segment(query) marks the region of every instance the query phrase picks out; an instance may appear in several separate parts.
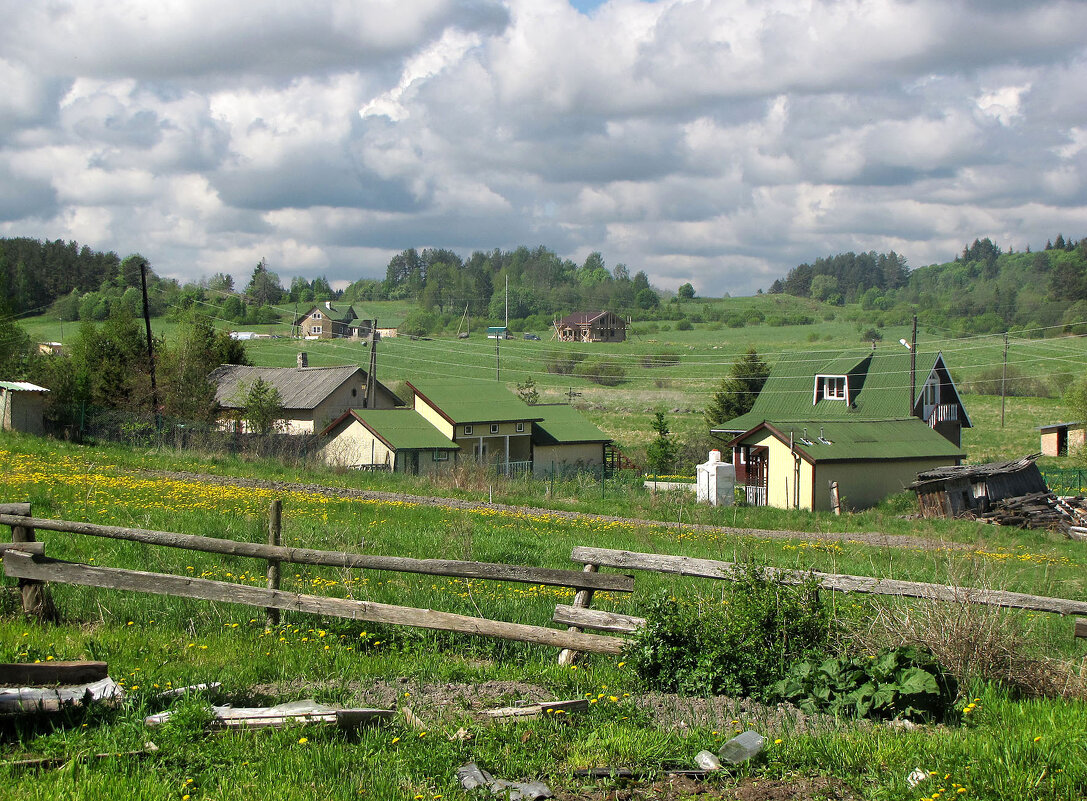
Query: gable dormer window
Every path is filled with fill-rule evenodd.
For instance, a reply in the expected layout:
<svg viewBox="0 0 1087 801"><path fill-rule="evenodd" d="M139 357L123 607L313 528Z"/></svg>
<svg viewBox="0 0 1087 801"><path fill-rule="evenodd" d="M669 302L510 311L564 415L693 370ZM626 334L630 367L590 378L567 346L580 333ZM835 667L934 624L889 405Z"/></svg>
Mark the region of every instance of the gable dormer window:
<svg viewBox="0 0 1087 801"><path fill-rule="evenodd" d="M813 397L813 406L821 400L848 401L848 392L847 377L843 375L816 375Z"/></svg>

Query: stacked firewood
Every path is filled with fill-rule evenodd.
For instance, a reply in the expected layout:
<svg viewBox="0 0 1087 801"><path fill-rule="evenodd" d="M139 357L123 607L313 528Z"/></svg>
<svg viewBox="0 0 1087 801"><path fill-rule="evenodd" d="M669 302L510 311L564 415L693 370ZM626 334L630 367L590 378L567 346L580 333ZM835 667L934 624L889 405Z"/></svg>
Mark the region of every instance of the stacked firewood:
<svg viewBox="0 0 1087 801"><path fill-rule="evenodd" d="M996 524L1014 526L1022 528L1049 528L1068 532L1070 527L1087 527L1087 500L1082 496L1062 497L1050 492L1038 492L1021 496L1006 498L992 503L987 512L976 512L977 519Z"/></svg>

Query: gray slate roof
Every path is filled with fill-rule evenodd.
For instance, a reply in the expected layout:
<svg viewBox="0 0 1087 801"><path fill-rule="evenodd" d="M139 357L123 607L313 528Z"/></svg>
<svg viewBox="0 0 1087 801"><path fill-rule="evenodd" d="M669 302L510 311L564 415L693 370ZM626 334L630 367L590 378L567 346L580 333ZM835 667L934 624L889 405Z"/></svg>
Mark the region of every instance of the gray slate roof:
<svg viewBox="0 0 1087 801"><path fill-rule="evenodd" d="M209 377L216 385L216 401L224 408L239 408L239 399L253 382L259 378L272 385L279 391L283 409L313 409L339 387L358 373L360 382L364 380L365 372L358 366L286 368L222 365L211 373Z"/></svg>

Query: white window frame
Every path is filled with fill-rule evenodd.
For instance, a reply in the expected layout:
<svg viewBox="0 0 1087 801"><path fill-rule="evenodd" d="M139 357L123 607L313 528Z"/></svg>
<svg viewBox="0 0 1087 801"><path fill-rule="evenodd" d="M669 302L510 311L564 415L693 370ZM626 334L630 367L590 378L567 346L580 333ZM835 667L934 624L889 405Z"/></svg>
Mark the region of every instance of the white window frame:
<svg viewBox="0 0 1087 801"><path fill-rule="evenodd" d="M321 334L323 331L323 326L311 326L310 331L311 334Z"/></svg>
<svg viewBox="0 0 1087 801"><path fill-rule="evenodd" d="M435 449L433 452L433 461L437 462L440 461L445 461L449 459L449 452L445 450L439 449Z"/></svg>
<svg viewBox="0 0 1087 801"><path fill-rule="evenodd" d="M519 422L517 423L516 424L516 432L519 433L523 433L525 429L524 428L524 424L523 422Z"/></svg>
<svg viewBox="0 0 1087 801"><path fill-rule="evenodd" d="M317 320L323 319L322 318L322 314L319 312L315 312L313 315L312 319Z"/></svg>
<svg viewBox="0 0 1087 801"><path fill-rule="evenodd" d="M500 428L499 424L490 424L490 434L499 434Z"/></svg>
<svg viewBox="0 0 1087 801"><path fill-rule="evenodd" d="M463 428L464 435L468 436L474 434L474 429L472 425L464 425Z"/></svg>
<svg viewBox="0 0 1087 801"><path fill-rule="evenodd" d="M844 375L817 375L814 390L813 405L818 403L819 399L837 401L848 401L849 390L848 385L848 377ZM836 390L840 389L840 393Z"/></svg>

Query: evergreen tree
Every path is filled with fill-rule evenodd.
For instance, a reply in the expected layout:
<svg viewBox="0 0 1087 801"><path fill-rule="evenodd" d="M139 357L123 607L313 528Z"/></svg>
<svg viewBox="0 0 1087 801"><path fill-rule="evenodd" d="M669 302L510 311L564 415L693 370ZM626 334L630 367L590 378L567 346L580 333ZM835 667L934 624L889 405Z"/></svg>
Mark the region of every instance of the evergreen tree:
<svg viewBox="0 0 1087 801"><path fill-rule="evenodd" d="M283 415L282 399L276 387L258 377L243 395L242 416L252 431L262 434L267 434L275 430Z"/></svg>
<svg viewBox="0 0 1087 801"><path fill-rule="evenodd" d="M647 447L647 462L650 469L656 474L668 474L674 469L678 451L678 447L672 438L663 412L657 410L652 426L657 436Z"/></svg>
<svg viewBox="0 0 1087 801"><path fill-rule="evenodd" d="M768 365L760 358L755 349L751 347L740 360L733 364L728 377L723 380L704 413L707 422L712 429L727 421L750 411L770 372Z"/></svg>

